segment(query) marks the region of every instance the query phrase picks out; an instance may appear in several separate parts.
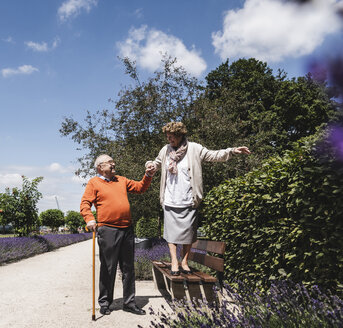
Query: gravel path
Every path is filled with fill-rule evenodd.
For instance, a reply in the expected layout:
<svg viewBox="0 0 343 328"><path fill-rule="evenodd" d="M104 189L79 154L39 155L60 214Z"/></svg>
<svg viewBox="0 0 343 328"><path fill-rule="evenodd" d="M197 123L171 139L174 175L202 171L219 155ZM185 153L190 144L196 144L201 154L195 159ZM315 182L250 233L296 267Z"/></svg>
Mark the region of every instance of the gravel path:
<svg viewBox="0 0 343 328"><path fill-rule="evenodd" d="M99 262L98 257L98 250L96 250L96 321L92 321L92 268L91 264L92 240L88 240L76 244L58 249L54 251L0 267L0 327L31 328L45 327L54 328L76 328L99 327L103 328L123 327L134 328L139 324L144 327L148 327L153 318L149 314L148 308L152 305L155 310L160 308L162 304L168 307L159 291L155 289L152 281L136 281L136 303L147 311L147 315L139 316L122 311L122 286L121 281L117 279L115 288L116 308L109 316L102 316L99 312L99 307L97 303Z"/></svg>

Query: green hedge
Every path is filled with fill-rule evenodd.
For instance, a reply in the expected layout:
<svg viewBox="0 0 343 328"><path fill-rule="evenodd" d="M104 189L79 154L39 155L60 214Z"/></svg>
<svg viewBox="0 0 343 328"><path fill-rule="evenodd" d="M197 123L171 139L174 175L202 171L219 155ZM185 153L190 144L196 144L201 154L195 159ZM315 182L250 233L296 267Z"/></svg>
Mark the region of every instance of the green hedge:
<svg viewBox="0 0 343 328"><path fill-rule="evenodd" d="M317 284L325 288L341 293L343 280L343 163L336 161L327 142L318 143L318 137L311 137L299 142L292 151L287 152L283 157L274 157L265 162L260 169L252 171L245 176L230 180L213 189L205 198L203 211L204 219L203 224L207 235L210 239L227 241L227 250L225 256L225 273L227 278L247 279L266 288L270 281L276 279L288 279L308 285Z"/></svg>
<svg viewBox="0 0 343 328"><path fill-rule="evenodd" d="M159 236L158 219L156 218L147 218L141 217L137 222L136 224L135 233L138 238L150 238L157 237Z"/></svg>

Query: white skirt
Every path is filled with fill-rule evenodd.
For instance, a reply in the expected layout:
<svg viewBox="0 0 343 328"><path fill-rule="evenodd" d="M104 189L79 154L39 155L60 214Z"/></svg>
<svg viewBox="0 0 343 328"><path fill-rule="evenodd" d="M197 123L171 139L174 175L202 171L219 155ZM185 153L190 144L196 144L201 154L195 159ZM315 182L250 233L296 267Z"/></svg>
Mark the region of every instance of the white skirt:
<svg viewBox="0 0 343 328"><path fill-rule="evenodd" d="M164 230L163 237L168 243L181 244L191 244L197 240L197 209L193 208L194 207L179 208L164 206Z"/></svg>

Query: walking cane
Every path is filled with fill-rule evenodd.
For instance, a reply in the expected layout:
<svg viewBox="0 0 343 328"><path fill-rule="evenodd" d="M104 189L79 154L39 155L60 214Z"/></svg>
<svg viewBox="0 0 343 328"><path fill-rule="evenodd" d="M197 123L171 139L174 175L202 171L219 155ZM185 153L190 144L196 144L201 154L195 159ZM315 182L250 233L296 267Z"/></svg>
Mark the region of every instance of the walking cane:
<svg viewBox="0 0 343 328"><path fill-rule="evenodd" d="M95 315L95 230L93 230L93 236L92 234L93 239L92 242L93 246L92 259L92 320L94 321L96 320ZM89 230L86 226L86 231L90 231Z"/></svg>
<svg viewBox="0 0 343 328"><path fill-rule="evenodd" d="M92 313L92 320L94 321L96 320L95 315L95 231L93 231L93 248L92 265L92 306L93 304Z"/></svg>

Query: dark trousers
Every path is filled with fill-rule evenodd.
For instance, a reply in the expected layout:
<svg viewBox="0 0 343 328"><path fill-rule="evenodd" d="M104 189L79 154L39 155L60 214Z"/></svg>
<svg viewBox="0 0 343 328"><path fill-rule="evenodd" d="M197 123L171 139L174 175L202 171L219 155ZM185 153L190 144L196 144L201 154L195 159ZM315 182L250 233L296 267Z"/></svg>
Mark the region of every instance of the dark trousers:
<svg viewBox="0 0 343 328"><path fill-rule="evenodd" d="M113 299L114 286L118 262L122 272L123 292L123 303L126 305L135 302L135 282L134 259L134 236L133 227L123 228L118 228L106 226L102 226L98 228L98 241L101 265L100 266L99 293L98 301L100 306L108 306L112 303Z"/></svg>

